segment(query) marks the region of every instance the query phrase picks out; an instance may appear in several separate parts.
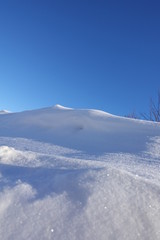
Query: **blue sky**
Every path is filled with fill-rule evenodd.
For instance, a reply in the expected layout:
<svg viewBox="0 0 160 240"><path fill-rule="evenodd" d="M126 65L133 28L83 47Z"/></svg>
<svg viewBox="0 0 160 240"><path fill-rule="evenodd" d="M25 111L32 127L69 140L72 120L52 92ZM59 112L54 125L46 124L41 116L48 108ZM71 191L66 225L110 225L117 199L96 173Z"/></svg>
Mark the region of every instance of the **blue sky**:
<svg viewBox="0 0 160 240"><path fill-rule="evenodd" d="M42 0L2 0L0 6L0 108L14 111L18 111L51 106L58 103L65 106L76 108L92 108L101 109L119 115L124 115L136 110L137 113L147 111L150 97L156 97L157 92L160 87L160 1L125 0L127 1L112 0Z"/></svg>

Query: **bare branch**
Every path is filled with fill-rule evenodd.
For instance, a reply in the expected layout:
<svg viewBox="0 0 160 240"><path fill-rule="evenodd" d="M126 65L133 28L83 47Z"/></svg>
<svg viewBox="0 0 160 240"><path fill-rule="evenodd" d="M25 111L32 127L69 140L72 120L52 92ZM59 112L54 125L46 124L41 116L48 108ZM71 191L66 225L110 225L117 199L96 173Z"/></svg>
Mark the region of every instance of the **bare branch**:
<svg viewBox="0 0 160 240"><path fill-rule="evenodd" d="M160 122L160 90L158 91L157 102L153 101L152 97L150 100L149 114L143 113L141 113L142 118L146 120L157 122Z"/></svg>

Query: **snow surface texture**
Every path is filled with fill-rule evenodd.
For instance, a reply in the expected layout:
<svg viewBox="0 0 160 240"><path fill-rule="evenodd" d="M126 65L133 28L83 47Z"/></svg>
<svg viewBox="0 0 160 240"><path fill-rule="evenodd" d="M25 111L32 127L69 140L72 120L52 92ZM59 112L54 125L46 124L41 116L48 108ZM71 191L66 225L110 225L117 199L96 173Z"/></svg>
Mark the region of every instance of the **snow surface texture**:
<svg viewBox="0 0 160 240"><path fill-rule="evenodd" d="M76 110L56 105L55 107L18 113L0 114L0 239L7 240L42 240L46 239L65 240L137 240L160 240L160 125L156 123L117 117L99 110Z"/></svg>

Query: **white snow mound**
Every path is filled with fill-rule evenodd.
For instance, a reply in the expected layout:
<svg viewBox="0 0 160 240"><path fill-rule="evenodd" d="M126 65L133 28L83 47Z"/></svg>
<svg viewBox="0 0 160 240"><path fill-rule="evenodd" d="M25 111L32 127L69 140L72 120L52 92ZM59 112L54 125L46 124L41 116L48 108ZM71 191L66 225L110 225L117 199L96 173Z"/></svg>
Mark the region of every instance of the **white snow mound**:
<svg viewBox="0 0 160 240"><path fill-rule="evenodd" d="M72 109L57 105L53 107L17 113L0 114L0 239L7 240L11 239L22 240L48 240L52 239L59 240L113 240L117 239L126 240L160 240L160 203L159 199L160 185L160 127L158 123L129 119L112 115L99 110Z"/></svg>
<svg viewBox="0 0 160 240"><path fill-rule="evenodd" d="M159 124L149 122L118 117L98 110L76 110L62 107L59 104L54 107L42 109L2 115L0 117L0 130L1 136L12 137L18 137L32 139L45 142L63 146L64 147L72 148L90 153L119 152L139 152L144 150L146 146L146 143L150 138L160 134L160 129Z"/></svg>

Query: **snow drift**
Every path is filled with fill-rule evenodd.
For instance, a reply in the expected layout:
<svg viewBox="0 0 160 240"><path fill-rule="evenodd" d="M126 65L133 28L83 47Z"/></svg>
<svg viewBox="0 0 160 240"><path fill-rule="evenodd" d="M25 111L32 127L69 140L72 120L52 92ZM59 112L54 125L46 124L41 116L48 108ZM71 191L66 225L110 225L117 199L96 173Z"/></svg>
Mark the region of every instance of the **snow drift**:
<svg viewBox="0 0 160 240"><path fill-rule="evenodd" d="M130 119L116 116L97 110L77 110L57 105L53 107L17 113L0 114L0 227L0 238L5 240L12 239L20 240L25 239L90 240L110 240L115 239L128 240L143 239L156 240L160 239L160 203L159 199L160 185L160 125L156 123Z"/></svg>
<svg viewBox="0 0 160 240"><path fill-rule="evenodd" d="M160 130L159 125L155 123L118 117L98 110L74 110L69 108L65 108L59 105L57 105L52 108L45 108L43 109L2 115L0 119L0 130L1 136L18 137L32 139L62 146L76 149L92 153L117 152L140 152L144 149L149 138L160 134Z"/></svg>

